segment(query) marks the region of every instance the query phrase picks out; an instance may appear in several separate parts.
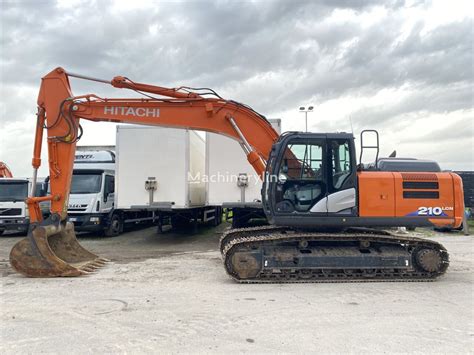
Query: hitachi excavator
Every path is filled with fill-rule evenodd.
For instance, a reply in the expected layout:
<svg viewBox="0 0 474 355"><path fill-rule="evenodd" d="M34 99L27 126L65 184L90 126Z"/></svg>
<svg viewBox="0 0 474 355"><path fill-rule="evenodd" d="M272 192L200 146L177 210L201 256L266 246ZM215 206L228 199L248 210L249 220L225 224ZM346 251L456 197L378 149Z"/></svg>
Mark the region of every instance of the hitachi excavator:
<svg viewBox="0 0 474 355"><path fill-rule="evenodd" d="M32 222L28 236L13 247L9 258L14 270L31 277L81 276L89 273L107 261L82 248L77 241L72 224L67 221L67 209L76 143L82 135L80 120L156 125L213 132L231 137L239 142L250 163L263 180L262 201L270 226L231 230L221 237L220 248L226 272L237 282L319 282L372 281L426 281L435 279L446 271L449 263L447 250L437 242L408 236L400 236L372 227L405 226L461 226L464 208L461 178L451 172L390 172L378 170L376 166L368 170L357 164L354 137L346 133L307 133L291 132L278 136L263 115L236 101L224 99L211 89L183 87L167 88L137 83L125 77L116 77L110 81L79 75L58 68L43 77L39 94L36 133L33 161L34 177L40 164L41 146L44 129L47 133L51 195L44 197L30 197L27 201ZM93 94L73 96L69 81L71 77L99 82L139 93L142 98L102 98ZM51 200L51 215L43 221L38 203Z"/></svg>
<svg viewBox="0 0 474 355"><path fill-rule="evenodd" d="M0 178L12 178L13 176L12 172L11 171L7 165L3 162L0 162Z"/></svg>

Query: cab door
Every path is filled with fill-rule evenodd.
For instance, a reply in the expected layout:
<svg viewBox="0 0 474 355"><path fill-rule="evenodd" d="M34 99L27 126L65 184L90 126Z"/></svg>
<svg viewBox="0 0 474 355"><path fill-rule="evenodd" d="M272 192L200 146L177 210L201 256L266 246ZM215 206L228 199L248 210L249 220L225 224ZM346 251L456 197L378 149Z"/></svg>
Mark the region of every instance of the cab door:
<svg viewBox="0 0 474 355"><path fill-rule="evenodd" d="M327 180L326 209L329 216L334 215L356 215L356 188L357 180L354 143L353 138L332 136L328 134L327 145L327 150L328 154L327 159L329 168L327 170L328 175Z"/></svg>
<svg viewBox="0 0 474 355"><path fill-rule="evenodd" d="M325 199L328 190L327 185L327 155L326 140L324 136L306 135L303 137L295 137L289 140L279 155L279 164L276 168L276 181L274 205L275 214L327 214ZM314 211L314 207L320 204L324 206Z"/></svg>

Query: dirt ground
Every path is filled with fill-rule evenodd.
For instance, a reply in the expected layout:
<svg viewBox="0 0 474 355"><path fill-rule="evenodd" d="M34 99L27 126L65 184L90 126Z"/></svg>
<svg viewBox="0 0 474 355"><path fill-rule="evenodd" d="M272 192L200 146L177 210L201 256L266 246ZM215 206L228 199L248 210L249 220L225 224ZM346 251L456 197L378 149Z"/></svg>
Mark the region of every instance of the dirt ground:
<svg viewBox="0 0 474 355"><path fill-rule="evenodd" d="M20 237L7 235L0 238L0 270L1 274L0 315L0 353L243 353L305 353L312 352L335 353L474 353L473 236L432 234L432 238L442 243L450 253L451 263L447 274L438 281L429 283L361 283L339 284L240 285L230 280L223 269L217 247L220 230L208 229L197 235L175 234L156 235L154 227L127 233L119 237L103 239L87 235L81 237L80 242L87 248L113 261L97 273L87 277L63 279L28 279L13 273L8 264L8 251Z"/></svg>

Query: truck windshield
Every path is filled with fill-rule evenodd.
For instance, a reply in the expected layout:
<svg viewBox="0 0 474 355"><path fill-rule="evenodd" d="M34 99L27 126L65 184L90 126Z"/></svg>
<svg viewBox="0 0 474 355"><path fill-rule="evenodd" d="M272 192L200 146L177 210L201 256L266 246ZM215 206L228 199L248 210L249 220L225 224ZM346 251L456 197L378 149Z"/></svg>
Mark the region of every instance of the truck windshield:
<svg viewBox="0 0 474 355"><path fill-rule="evenodd" d="M36 185L35 193L35 197L39 197L46 196L45 185L47 183L37 182Z"/></svg>
<svg viewBox="0 0 474 355"><path fill-rule="evenodd" d="M79 194L96 193L101 190L101 175L95 174L76 174L78 175L73 175L70 193L73 194Z"/></svg>
<svg viewBox="0 0 474 355"><path fill-rule="evenodd" d="M24 201L28 196L28 182L14 182L0 181L0 201Z"/></svg>

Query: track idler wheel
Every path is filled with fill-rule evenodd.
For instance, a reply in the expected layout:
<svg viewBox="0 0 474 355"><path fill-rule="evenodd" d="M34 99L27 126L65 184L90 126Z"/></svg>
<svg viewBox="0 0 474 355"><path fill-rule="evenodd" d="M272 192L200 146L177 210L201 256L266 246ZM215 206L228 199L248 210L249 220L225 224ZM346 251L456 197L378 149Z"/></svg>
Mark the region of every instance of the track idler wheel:
<svg viewBox="0 0 474 355"><path fill-rule="evenodd" d="M417 251L416 256L416 261L419 266L425 271L430 272L436 272L440 271L443 264L443 260L442 257L438 251L433 249L429 249L425 248Z"/></svg>
<svg viewBox="0 0 474 355"><path fill-rule="evenodd" d="M108 260L99 257L83 248L77 240L72 223L68 222L64 225L60 224L36 225L31 227L27 237L15 244L10 253L10 262L12 267L18 272L28 277L69 277L85 275L104 265Z"/></svg>

